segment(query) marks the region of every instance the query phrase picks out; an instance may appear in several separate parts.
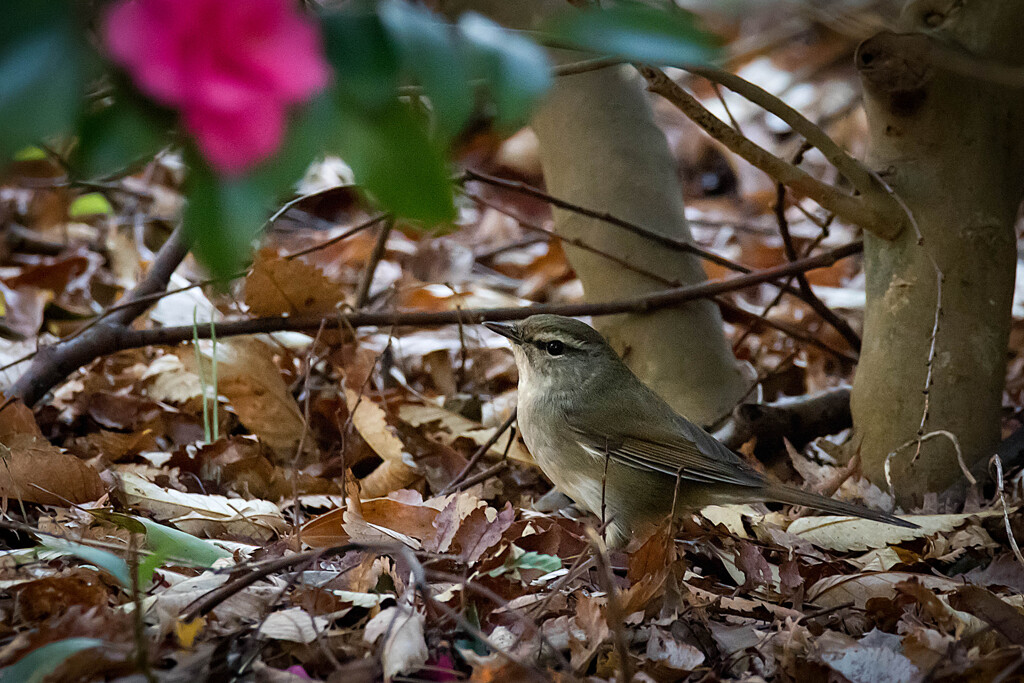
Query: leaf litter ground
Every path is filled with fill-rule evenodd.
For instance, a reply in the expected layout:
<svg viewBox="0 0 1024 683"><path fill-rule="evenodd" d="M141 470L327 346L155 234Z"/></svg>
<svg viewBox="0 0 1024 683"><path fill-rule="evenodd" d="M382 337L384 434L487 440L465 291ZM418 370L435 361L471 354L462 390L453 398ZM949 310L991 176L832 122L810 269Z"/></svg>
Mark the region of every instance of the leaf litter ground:
<svg viewBox="0 0 1024 683"><path fill-rule="evenodd" d="M74 375L33 411L14 402L0 412L4 514L0 538L0 664L10 676L53 669L52 680L192 680L328 681L417 680L837 680L844 681L1004 680L1019 673L1024 645L1024 570L1011 539L1019 534L1020 474L1006 471L1003 500L970 496L966 513L945 511L936 498L914 514L921 531L749 506L709 509L618 552L605 549L599 523L552 492L522 443L509 432L495 433L514 408L515 368L505 342L473 326L282 333L117 352ZM115 213L69 218L76 195L54 166L36 160L16 166L0 187L5 227L22 238L6 241L0 280L4 306L2 361L12 364L39 344L70 335L137 281L156 244L180 211L178 167L167 158L108 190ZM426 237L399 222L371 276L369 306L379 310L437 311L578 300L582 293L559 243L522 226L551 224L544 202L473 183L455 233ZM349 189L335 186L334 160L311 171L298 202L276 222L247 276L225 290L192 288L164 297L136 325L203 325L255 315L334 315L355 300L379 228L332 240L373 216ZM703 246L757 268L781 264L786 257L770 216L771 187L696 140L689 125L658 110L682 167L694 233ZM724 310L737 355L758 371L764 399L812 394L848 383L853 369L844 340L799 303L785 297L758 327ZM888 495L849 473L846 430L796 449L778 440L748 440L740 450L774 476L877 506L892 505ZM506 141L484 134L467 142L459 155L467 165L539 186L542 181L528 130ZM864 294L859 265L847 260L809 275L821 297L859 327ZM812 83L818 104L856 97L846 73L831 74L838 37L801 56L822 67ZM818 241L825 218L794 205L786 211L799 249ZM748 135L764 135L784 150L793 143L773 123L735 104L731 110ZM1016 329L1008 378L1007 403L1019 410L1023 345ZM760 314L775 295L768 287L728 295L733 307ZM853 149L863 140L862 125L849 112L833 121L833 134ZM172 290L203 281L202 273L188 261L171 282ZM773 64L754 62L747 67L788 77L785 49ZM851 228L830 224L826 244L849 242ZM778 332L778 325L801 331L817 345ZM24 364L5 369L9 383Z"/></svg>

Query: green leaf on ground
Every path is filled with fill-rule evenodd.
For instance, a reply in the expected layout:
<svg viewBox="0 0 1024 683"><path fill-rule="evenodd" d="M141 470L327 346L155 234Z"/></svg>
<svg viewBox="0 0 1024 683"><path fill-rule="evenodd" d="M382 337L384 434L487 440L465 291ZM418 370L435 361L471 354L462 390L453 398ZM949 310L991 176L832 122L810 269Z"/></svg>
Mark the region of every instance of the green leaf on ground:
<svg viewBox="0 0 1024 683"><path fill-rule="evenodd" d="M104 519L135 533L145 534L147 547L176 563L209 568L218 560L230 557L230 553L205 540L171 527L156 522L147 518L121 513L97 510L92 512L94 516Z"/></svg>
<svg viewBox="0 0 1024 683"><path fill-rule="evenodd" d="M49 537L42 543L42 547L50 549L66 554L75 556L95 566L113 577L126 589L131 589L131 577L128 564L121 558L114 554L105 550L53 537Z"/></svg>
<svg viewBox="0 0 1024 683"><path fill-rule="evenodd" d="M516 572L522 569L533 569L548 573L555 571L562 568L562 560L556 556L534 552L535 551L523 552L513 545L513 553L502 566L490 571L488 576L495 577L511 572Z"/></svg>
<svg viewBox="0 0 1024 683"><path fill-rule="evenodd" d="M114 210L109 201L103 194L96 192L81 195L74 199L69 207L68 212L69 217L74 218L80 218L101 215L107 215L113 213Z"/></svg>
<svg viewBox="0 0 1024 683"><path fill-rule="evenodd" d="M41 683L70 657L87 649L102 647L106 644L102 639L79 637L52 642L37 648L25 656L13 665L0 669L0 683Z"/></svg>

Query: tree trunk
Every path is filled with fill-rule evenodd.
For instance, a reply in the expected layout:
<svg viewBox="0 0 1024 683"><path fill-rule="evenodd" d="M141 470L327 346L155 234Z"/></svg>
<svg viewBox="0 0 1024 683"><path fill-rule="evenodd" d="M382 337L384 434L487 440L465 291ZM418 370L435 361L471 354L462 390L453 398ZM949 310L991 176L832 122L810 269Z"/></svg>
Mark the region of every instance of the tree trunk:
<svg viewBox="0 0 1024 683"><path fill-rule="evenodd" d="M1004 67L1024 64L1024 41L1021 34L1024 0L929 0L910 3L904 13L906 34L883 33L863 43L856 61L863 81L870 132L868 160L905 203L917 224L892 241L865 234L867 297L863 347L853 389L851 406L866 475L885 490L887 463L896 499L903 505L919 503L925 492L942 490L962 476L951 438L919 438L943 429L957 438L967 465L992 454L998 441L1016 257L1014 224L1024 188L1024 89L993 83L994 62ZM938 284L936 268L941 272L941 308L936 327Z"/></svg>
<svg viewBox="0 0 1024 683"><path fill-rule="evenodd" d="M631 67L618 67L559 78L532 122L539 139L544 179L551 194L580 206L601 211L666 235L693 241L685 219L679 179L663 132L657 127L645 93ZM725 339L719 310L708 300L654 313L621 315L597 319L595 323L637 375L680 412L698 423L707 423L729 412L750 384ZM634 265L680 284L697 284L707 277L696 256L674 251L599 220L558 209L554 213L556 233L616 255ZM590 302L620 299L663 288L666 284L614 265L601 256L566 245L567 254ZM529 28L537 18L567 7L561 0L535 0L519 2L471 0L443 3L450 14L472 8L512 28ZM581 55L562 55L563 59L579 59Z"/></svg>

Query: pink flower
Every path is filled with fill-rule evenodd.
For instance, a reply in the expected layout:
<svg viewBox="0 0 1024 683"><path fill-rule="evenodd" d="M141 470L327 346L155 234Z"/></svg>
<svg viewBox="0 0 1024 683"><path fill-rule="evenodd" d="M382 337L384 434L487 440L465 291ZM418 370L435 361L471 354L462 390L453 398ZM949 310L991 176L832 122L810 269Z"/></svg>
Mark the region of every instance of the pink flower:
<svg viewBox="0 0 1024 683"><path fill-rule="evenodd" d="M298 13L289 0L121 0L110 7L102 24L103 41L112 58L127 69L140 89L158 102L181 111L185 128L195 137L200 149L214 168L228 175L238 175L274 153L283 140L288 106L305 101L327 84L330 73L315 25Z"/></svg>

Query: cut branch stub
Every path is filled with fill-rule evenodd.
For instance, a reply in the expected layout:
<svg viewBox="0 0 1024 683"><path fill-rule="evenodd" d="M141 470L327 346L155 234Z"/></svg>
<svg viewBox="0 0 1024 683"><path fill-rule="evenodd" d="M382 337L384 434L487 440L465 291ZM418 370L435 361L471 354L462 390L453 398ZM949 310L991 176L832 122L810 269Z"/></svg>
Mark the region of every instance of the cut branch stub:
<svg viewBox="0 0 1024 683"><path fill-rule="evenodd" d="M855 55L855 62L862 78L865 89L888 105L889 112L897 116L909 116L922 106L927 95L927 85L933 75L933 69L928 60L929 38L920 34L900 34L885 32L864 41L858 48Z"/></svg>

